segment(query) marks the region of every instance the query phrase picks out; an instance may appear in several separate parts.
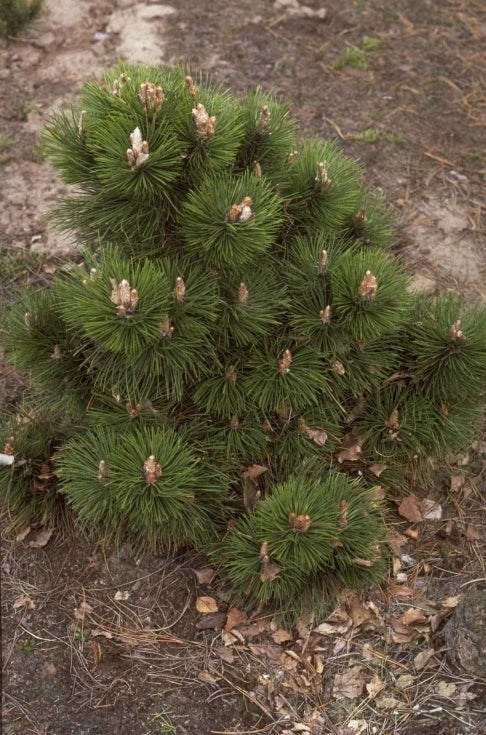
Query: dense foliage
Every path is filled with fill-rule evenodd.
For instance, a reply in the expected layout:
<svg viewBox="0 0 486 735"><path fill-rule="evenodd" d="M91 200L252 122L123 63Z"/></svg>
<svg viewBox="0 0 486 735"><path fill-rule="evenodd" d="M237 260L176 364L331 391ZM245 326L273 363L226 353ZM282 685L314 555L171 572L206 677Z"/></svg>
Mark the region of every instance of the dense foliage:
<svg viewBox="0 0 486 735"><path fill-rule="evenodd" d="M239 101L206 79L192 79L184 70L121 65L83 87L79 106L53 115L42 138L46 155L76 194L59 203L53 214L60 226L74 231L86 248L81 264L66 266L48 288L23 293L9 313L1 339L16 366L28 372L30 384L22 403L3 425L4 452L10 464L0 470L0 489L15 518L46 520L55 512L57 494L63 495L88 533L101 533L107 539L130 538L137 548L165 549L190 544L216 555L238 595L289 610L320 606L342 585L362 586L381 578L385 565L383 512L372 484L405 487L411 468L466 446L482 418L486 372L486 314L456 297L414 297L407 274L388 249L393 224L380 196L364 189L360 167L333 141L299 140L286 104L259 88Z"/></svg>

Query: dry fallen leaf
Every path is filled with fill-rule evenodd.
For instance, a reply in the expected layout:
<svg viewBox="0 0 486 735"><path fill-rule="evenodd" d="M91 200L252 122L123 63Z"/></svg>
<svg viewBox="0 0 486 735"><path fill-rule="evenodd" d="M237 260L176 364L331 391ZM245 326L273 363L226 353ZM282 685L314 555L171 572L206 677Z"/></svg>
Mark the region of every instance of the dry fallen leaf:
<svg viewBox="0 0 486 735"><path fill-rule="evenodd" d="M194 573L199 584L203 585L204 584L210 584L213 579L215 575L215 570L209 567L205 567L198 569L192 569L193 573Z"/></svg>
<svg viewBox="0 0 486 735"><path fill-rule="evenodd" d="M422 515L418 499L415 495L409 495L402 500L398 508L399 515L403 517L410 522L418 522L422 520Z"/></svg>
<svg viewBox="0 0 486 735"><path fill-rule="evenodd" d="M215 683L219 681L220 679L221 678L212 674L208 671L204 670L199 672L197 676L198 680L199 680L206 683Z"/></svg>
<svg viewBox="0 0 486 735"><path fill-rule="evenodd" d="M267 630L268 621L262 619L251 623L243 627L240 631L242 635L246 638L251 638L256 636Z"/></svg>
<svg viewBox="0 0 486 735"><path fill-rule="evenodd" d="M362 694L365 684L363 673L363 668L359 665L355 665L346 670L343 673L335 675L333 685L333 695L335 699L348 698L356 698Z"/></svg>
<svg viewBox="0 0 486 735"><path fill-rule="evenodd" d="M226 618L226 612L216 612L214 613L208 613L202 614L202 617L195 623L195 627L200 630L210 630L208 629L221 630L225 624ZM228 633L224 635L232 636L232 633Z"/></svg>
<svg viewBox="0 0 486 735"><path fill-rule="evenodd" d="M321 623L313 632L322 635L329 635L327 636L336 635L340 635L347 632L353 623L350 620L349 624L343 625L335 625L325 622Z"/></svg>
<svg viewBox="0 0 486 735"><path fill-rule="evenodd" d="M472 525L471 524L467 524L466 526L466 530L465 534L467 539L470 541L477 541L481 538L480 534L476 528Z"/></svg>
<svg viewBox="0 0 486 735"><path fill-rule="evenodd" d="M97 628L90 630L90 636L93 637L104 637L108 639L112 639L113 638L113 634L109 631L98 628Z"/></svg>
<svg viewBox="0 0 486 735"><path fill-rule="evenodd" d="M248 479L255 479L268 470L268 467L263 466L255 464L246 468L246 469L242 474L243 478Z"/></svg>
<svg viewBox="0 0 486 735"><path fill-rule="evenodd" d="M34 610L36 606L32 599L26 595L21 595L15 599L13 603L13 607L15 610L20 608L25 607L30 610Z"/></svg>
<svg viewBox="0 0 486 735"><path fill-rule="evenodd" d="M418 671L426 667L430 660L434 657L435 653L435 649L427 649L417 654L414 658L414 668Z"/></svg>
<svg viewBox="0 0 486 735"><path fill-rule="evenodd" d="M397 678L396 685L401 689L406 689L413 685L415 679L412 675L408 674L404 674Z"/></svg>
<svg viewBox="0 0 486 735"><path fill-rule="evenodd" d="M272 638L276 644L281 644L293 640L293 635L286 630L282 628L278 628L275 632L272 633Z"/></svg>
<svg viewBox="0 0 486 735"><path fill-rule="evenodd" d="M234 662L234 655L228 647L222 646L218 646L213 648L214 652L225 662L230 664Z"/></svg>
<svg viewBox="0 0 486 735"><path fill-rule="evenodd" d="M347 726L353 735L360 735L365 732L368 728L368 724L366 720L362 719L353 719L348 721Z"/></svg>
<svg viewBox="0 0 486 735"><path fill-rule="evenodd" d="M74 611L74 619L80 621L84 621L85 615L93 612L93 607L84 601L82 601L78 609L77 607Z"/></svg>
<svg viewBox="0 0 486 735"><path fill-rule="evenodd" d="M395 530L394 528L390 527L387 531L387 542L391 549L397 556L401 556L401 547L408 543L408 539L402 534Z"/></svg>
<svg viewBox="0 0 486 735"><path fill-rule="evenodd" d="M456 685L451 682L447 682L441 679L437 684L437 693L441 696L447 697L451 697L456 691Z"/></svg>
<svg viewBox="0 0 486 735"><path fill-rule="evenodd" d="M93 663L90 669L91 673L92 672L96 671L100 664L103 656L103 650L99 642L93 642L91 648L93 656Z"/></svg>
<svg viewBox="0 0 486 735"><path fill-rule="evenodd" d="M465 478L461 475L452 475L450 479L450 488L452 492L459 492L462 488L464 484L465 480Z"/></svg>
<svg viewBox="0 0 486 735"><path fill-rule="evenodd" d="M130 595L130 594L127 590L121 591L123 590L119 590L115 593L114 597L114 601L125 601L129 599Z"/></svg>
<svg viewBox="0 0 486 735"><path fill-rule="evenodd" d="M23 541L30 532L32 527L28 526L27 527L17 534L16 539L15 537L16 542L20 542Z"/></svg>
<svg viewBox="0 0 486 735"><path fill-rule="evenodd" d="M452 609L456 607L459 603L461 599L462 595L454 595L456 596L451 596L444 598L441 603L442 607L446 608L447 609Z"/></svg>
<svg viewBox="0 0 486 735"><path fill-rule="evenodd" d="M48 542L53 534L54 528L49 529L45 529L39 532L36 538L29 542L29 546L32 548L41 548L45 546Z"/></svg>
<svg viewBox="0 0 486 735"><path fill-rule="evenodd" d="M426 621L426 617L424 613L420 610L415 608L408 608L402 615L400 618L400 622L405 626L409 626L413 625L417 623L423 623Z"/></svg>
<svg viewBox="0 0 486 735"><path fill-rule="evenodd" d="M377 477L381 477L380 476L383 472L383 471L387 469L387 465L385 464L376 463L376 464L371 465L369 468L372 473Z"/></svg>
<svg viewBox="0 0 486 735"><path fill-rule="evenodd" d="M358 461L362 452L362 448L361 443L357 442L351 446L343 448L337 455L337 459L339 463L343 463L345 461Z"/></svg>
<svg viewBox="0 0 486 735"><path fill-rule="evenodd" d="M197 612L203 614L214 613L218 612L218 607L217 603L215 599L209 596L201 596L196 599L196 605L195 605Z"/></svg>
<svg viewBox="0 0 486 735"><path fill-rule="evenodd" d="M442 517L442 508L440 504L433 500L428 498L426 498L421 501L420 507L422 512L422 516L424 520L440 520Z"/></svg>
<svg viewBox="0 0 486 735"><path fill-rule="evenodd" d="M225 632L230 632L234 628L241 625L245 624L248 620L247 615L242 611L235 607L232 607L228 612L226 622L224 628Z"/></svg>
<svg viewBox="0 0 486 735"><path fill-rule="evenodd" d="M374 699L383 689L385 685L382 679L381 679L376 672L372 677L371 681L366 684L366 689L368 693L370 699Z"/></svg>
<svg viewBox="0 0 486 735"><path fill-rule="evenodd" d="M376 707L382 710L395 710L403 707L403 704L404 703L392 696L385 696L385 695L378 699L375 703Z"/></svg>

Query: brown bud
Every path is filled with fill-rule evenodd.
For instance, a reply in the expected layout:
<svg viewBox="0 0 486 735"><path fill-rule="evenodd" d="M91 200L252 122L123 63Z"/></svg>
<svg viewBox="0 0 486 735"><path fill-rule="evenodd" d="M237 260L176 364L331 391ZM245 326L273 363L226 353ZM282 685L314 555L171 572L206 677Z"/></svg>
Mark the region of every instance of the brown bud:
<svg viewBox="0 0 486 735"><path fill-rule="evenodd" d="M278 370L281 375L287 374L290 370L290 366L292 362L292 355L289 349L286 349L283 353L281 358L278 364Z"/></svg>
<svg viewBox="0 0 486 735"><path fill-rule="evenodd" d="M145 480L147 485L154 485L160 477L162 473L162 469L160 464L156 460L154 455L152 455L144 462L143 469Z"/></svg>
<svg viewBox="0 0 486 735"><path fill-rule="evenodd" d="M24 315L24 324L28 331L30 331L32 326L32 316L30 312L26 312Z"/></svg>
<svg viewBox="0 0 486 735"><path fill-rule="evenodd" d="M292 511L289 515L289 523L292 530L297 533L302 533L307 532L311 525L311 519L309 515L298 515Z"/></svg>
<svg viewBox="0 0 486 735"><path fill-rule="evenodd" d="M235 367L231 365L227 368L226 375L226 380L232 384L234 384L236 380L237 375Z"/></svg>
<svg viewBox="0 0 486 735"><path fill-rule="evenodd" d="M449 331L450 338L453 340L458 340L465 341L466 337L461 329L461 320L459 319L454 322Z"/></svg>
<svg viewBox="0 0 486 735"><path fill-rule="evenodd" d="M347 514L348 510L348 502L345 500L341 500L339 504L339 520L338 524L340 529L346 528L348 524Z"/></svg>
<svg viewBox="0 0 486 735"><path fill-rule="evenodd" d="M168 315L163 321L160 326L160 337L164 339L171 339L173 335L174 331L174 326L172 326Z"/></svg>
<svg viewBox="0 0 486 735"><path fill-rule="evenodd" d="M361 282L359 288L358 292L360 297L364 300L373 301L376 299L377 291L378 286L376 277L372 274L370 270L367 270L364 277Z"/></svg>
<svg viewBox="0 0 486 735"><path fill-rule="evenodd" d="M272 563L269 554L268 548L268 544L265 540L261 545L260 552L260 559L262 567L261 570L260 578L262 582L269 581L274 581L279 575L280 569L276 565Z"/></svg>
<svg viewBox="0 0 486 735"><path fill-rule="evenodd" d="M252 171L254 175L258 178L262 178L262 168L259 162L258 161L254 161Z"/></svg>
<svg viewBox="0 0 486 735"><path fill-rule="evenodd" d="M335 358L331 361L331 367L334 372L339 375L345 375L346 371L344 366L342 362Z"/></svg>
<svg viewBox="0 0 486 735"><path fill-rule="evenodd" d="M117 307L116 312L119 317L125 318L133 314L138 304L139 298L137 289L131 288L129 283L125 278L118 284L114 278L109 278L112 288L110 299Z"/></svg>
<svg viewBox="0 0 486 735"><path fill-rule="evenodd" d="M213 137L215 133L216 117L214 116L209 116L203 104L199 103L192 111L193 116L195 123L198 136L201 140L206 141Z"/></svg>
<svg viewBox="0 0 486 735"><path fill-rule="evenodd" d="M109 470L105 460L101 459L99 463L99 472L97 478L99 482L101 482L105 480L109 475Z"/></svg>
<svg viewBox="0 0 486 735"><path fill-rule="evenodd" d="M78 121L78 132L81 139L83 139L86 132L85 118L86 114L86 110L82 110Z"/></svg>
<svg viewBox="0 0 486 735"><path fill-rule="evenodd" d="M397 430L400 428L399 419L399 413L397 408L395 408L391 413L385 423L386 427L391 428L389 429Z"/></svg>
<svg viewBox="0 0 486 735"><path fill-rule="evenodd" d="M123 89L131 80L126 74L122 73L117 80L113 81L112 90L115 95L121 97L121 93Z"/></svg>
<svg viewBox="0 0 486 735"><path fill-rule="evenodd" d="M331 306L327 305L324 309L319 312L320 319L323 325L327 325L331 323Z"/></svg>
<svg viewBox="0 0 486 735"><path fill-rule="evenodd" d="M328 254L326 250L322 250L320 256L317 271L319 275L323 275L326 271L327 264L328 258Z"/></svg>
<svg viewBox="0 0 486 735"><path fill-rule="evenodd" d="M257 130L262 135L266 135L269 130L269 125L271 117L271 113L267 105L263 105L261 109L258 121Z"/></svg>
<svg viewBox="0 0 486 735"><path fill-rule="evenodd" d="M146 162L149 157L149 147L147 141L143 140L141 132L139 127L136 127L130 135L131 148L127 149L127 160L132 170L138 169L142 164Z"/></svg>
<svg viewBox="0 0 486 735"><path fill-rule="evenodd" d="M231 429L233 430L237 430L239 427L239 423L240 423L238 418L236 415L232 417L229 424Z"/></svg>
<svg viewBox="0 0 486 735"><path fill-rule="evenodd" d="M239 204L233 204L227 214L227 221L233 224L238 223L244 223L253 217L253 213L251 209L252 202L252 198L245 196Z"/></svg>
<svg viewBox="0 0 486 735"><path fill-rule="evenodd" d="M321 193L324 193L330 189L332 185L332 179L329 178L326 166L324 162L319 162L317 172L315 178L315 182Z"/></svg>
<svg viewBox="0 0 486 735"><path fill-rule="evenodd" d="M91 268L90 271L90 279L92 280L96 280L98 277L98 272L96 268Z"/></svg>
<svg viewBox="0 0 486 735"><path fill-rule="evenodd" d="M185 284L183 278L179 276L176 279L176 284L174 294L175 302L179 303L183 302L185 297Z"/></svg>
<svg viewBox="0 0 486 735"><path fill-rule="evenodd" d="M185 88L193 98L194 97L196 96L199 90L198 89L195 85L193 80L191 76L187 75L185 78Z"/></svg>
<svg viewBox="0 0 486 735"><path fill-rule="evenodd" d="M9 441L8 441L4 444L3 451L4 455L12 456L15 454L15 450L13 444Z"/></svg>
<svg viewBox="0 0 486 735"><path fill-rule="evenodd" d="M353 215L353 223L355 227L355 228L360 229L366 222L368 218L367 213L365 208L361 208L358 212Z"/></svg>
<svg viewBox="0 0 486 735"><path fill-rule="evenodd" d="M139 93L139 98L146 112L150 110L159 110L161 107L164 100L164 94L162 88L152 83L147 83L140 84Z"/></svg>
<svg viewBox="0 0 486 735"><path fill-rule="evenodd" d="M288 153L286 160L288 163L292 163L296 158L298 154L298 150L294 150Z"/></svg>
<svg viewBox="0 0 486 735"><path fill-rule="evenodd" d="M52 355L51 353L51 358L55 359L59 359L62 357L62 353L61 348L59 344L56 344L54 347Z"/></svg>
<svg viewBox="0 0 486 735"><path fill-rule="evenodd" d="M249 292L247 287L245 283L241 282L239 286L237 299L238 303L242 304L246 304L248 300Z"/></svg>

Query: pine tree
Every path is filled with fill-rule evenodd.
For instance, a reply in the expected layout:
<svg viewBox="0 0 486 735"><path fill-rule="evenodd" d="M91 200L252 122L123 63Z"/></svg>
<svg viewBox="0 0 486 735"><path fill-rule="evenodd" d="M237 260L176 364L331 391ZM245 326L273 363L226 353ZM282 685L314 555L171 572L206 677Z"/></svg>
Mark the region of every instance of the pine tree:
<svg viewBox="0 0 486 735"><path fill-rule="evenodd" d="M486 311L452 296L434 298L413 296L405 269L389 250L393 222L380 196L363 188L361 167L331 141L301 141L286 104L259 88L238 101L218 86L181 68L170 69L122 64L84 86L79 105L53 115L43 135L44 152L76 194L58 203L52 215L60 227L74 231L85 248L82 262L62 268L47 288L21 294L8 313L2 339L12 363L28 373L31 389L2 427L5 464L0 470L0 491L16 522L49 520L63 497L87 533L118 541L128 536L138 549L165 550L189 544L215 554L238 595L253 604L266 603L292 617L303 608L322 608L341 586L362 586L379 580L386 565L382 512L370 490L379 464L382 486L405 488L412 466L444 457L468 444L484 415L486 364Z"/></svg>

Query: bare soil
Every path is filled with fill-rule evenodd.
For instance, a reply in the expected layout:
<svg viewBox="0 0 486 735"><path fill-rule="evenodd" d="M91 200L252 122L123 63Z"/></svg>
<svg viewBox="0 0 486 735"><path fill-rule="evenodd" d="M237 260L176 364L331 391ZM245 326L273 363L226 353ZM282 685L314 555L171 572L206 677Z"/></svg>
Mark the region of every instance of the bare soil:
<svg viewBox="0 0 486 735"><path fill-rule="evenodd" d="M449 735L486 732L486 682L449 662L442 630L454 607L447 599L485 588L485 445L480 441L453 470L455 477L467 476L467 484L435 488L433 497L442 504L442 518L413 525L393 516L392 529L413 532L397 550L399 561L384 591L372 591L364 600L377 619L359 623L348 604L353 627L331 635L313 633L310 622L277 644L270 621L255 620L231 640L221 629L227 615L214 620L216 630L200 628L209 622L195 612L196 596L212 595L223 614L227 607L222 589L199 584L191 568L200 569L207 562L188 553L174 560L147 557L135 559L129 548L109 552L58 530L41 549L29 545L37 530L22 540L4 539L2 560L3 732L42 735L152 734L271 733L389 733ZM239 94L258 83L287 97L305 135L337 138L346 152L363 160L368 185L382 189L398 220L394 246L414 274L416 288L430 292L454 289L483 302L486 297L486 253L484 234L486 163L486 8L481 0L327 0L293 0L177 0L169 4L131 0L49 0L38 24L19 38L0 42L0 172L4 199L0 212L0 254L42 253L32 283L49 274L53 259L74 253L74 242L53 230L45 216L53 198L66 190L40 156L36 138L48 114L66 99L73 99L84 80L121 58L150 63L190 62ZM366 688L357 696L340 696L338 689L346 690L341 677L357 666L368 685L376 674L385 686L380 694ZM408 637L392 623L411 607L423 611L427 624ZM0 402L9 400L21 381L0 358ZM418 667L415 656L432 651L429 663ZM351 63L335 68L347 48ZM417 496L432 492L416 486Z"/></svg>

